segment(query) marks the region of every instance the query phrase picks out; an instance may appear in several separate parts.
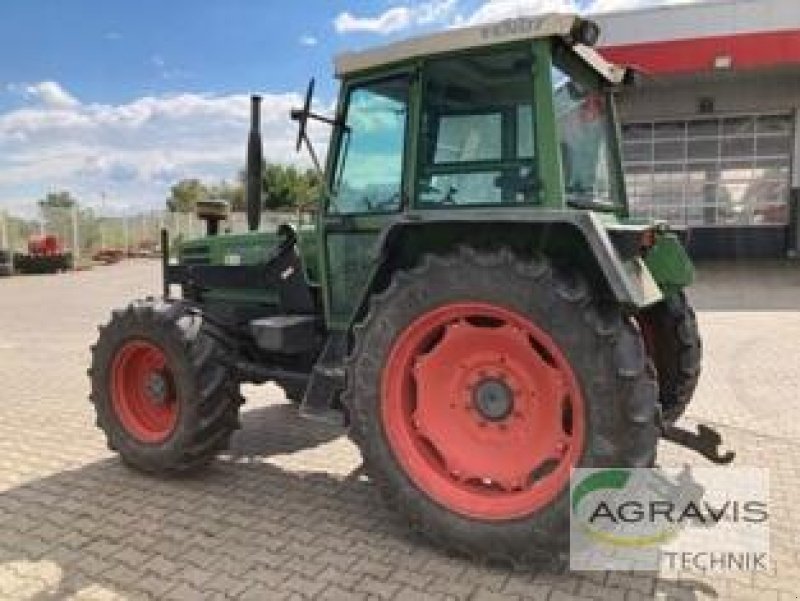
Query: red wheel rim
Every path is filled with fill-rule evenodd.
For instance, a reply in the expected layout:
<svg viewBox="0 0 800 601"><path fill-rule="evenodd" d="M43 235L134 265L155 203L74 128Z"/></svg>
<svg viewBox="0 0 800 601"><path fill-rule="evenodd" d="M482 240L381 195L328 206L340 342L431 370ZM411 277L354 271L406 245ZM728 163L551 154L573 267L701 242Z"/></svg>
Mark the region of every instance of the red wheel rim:
<svg viewBox="0 0 800 601"><path fill-rule="evenodd" d="M584 402L574 372L552 338L527 319L514 312L487 303L467 302L444 305L416 319L395 341L382 374L381 420L393 453L413 482L436 502L457 513L482 520L504 520L527 516L547 505L567 487L571 470L583 452L585 433Z"/></svg>
<svg viewBox="0 0 800 601"><path fill-rule="evenodd" d="M178 407L173 378L163 351L153 343L139 339L126 342L116 353L111 370L111 391L113 407L122 425L131 436L143 443L160 443L167 439L174 430L178 415Z"/></svg>

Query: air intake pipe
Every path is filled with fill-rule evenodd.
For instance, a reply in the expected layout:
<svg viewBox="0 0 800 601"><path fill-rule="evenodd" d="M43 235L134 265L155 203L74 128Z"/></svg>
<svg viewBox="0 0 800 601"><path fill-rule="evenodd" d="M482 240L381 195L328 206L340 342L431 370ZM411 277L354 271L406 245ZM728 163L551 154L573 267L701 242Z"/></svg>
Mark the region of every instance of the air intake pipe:
<svg viewBox="0 0 800 601"><path fill-rule="evenodd" d="M246 171L246 194L248 229L253 232L259 229L261 210L261 197L263 152L260 128L260 109L261 97L254 94L251 98L251 112L250 129L248 139Z"/></svg>

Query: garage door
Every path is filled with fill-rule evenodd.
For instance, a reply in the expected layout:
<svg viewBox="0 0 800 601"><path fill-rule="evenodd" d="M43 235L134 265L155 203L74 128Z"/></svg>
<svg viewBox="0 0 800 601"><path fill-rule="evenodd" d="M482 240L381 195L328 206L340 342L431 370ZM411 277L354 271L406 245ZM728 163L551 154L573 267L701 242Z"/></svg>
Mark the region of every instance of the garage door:
<svg viewBox="0 0 800 601"><path fill-rule="evenodd" d="M693 225L736 225L785 224L788 220L788 206L792 142L794 125L792 116L787 114L765 114L761 115L737 115L666 121L629 122L622 126L623 149L628 193L633 214L644 217L668 219L672 222Z"/></svg>

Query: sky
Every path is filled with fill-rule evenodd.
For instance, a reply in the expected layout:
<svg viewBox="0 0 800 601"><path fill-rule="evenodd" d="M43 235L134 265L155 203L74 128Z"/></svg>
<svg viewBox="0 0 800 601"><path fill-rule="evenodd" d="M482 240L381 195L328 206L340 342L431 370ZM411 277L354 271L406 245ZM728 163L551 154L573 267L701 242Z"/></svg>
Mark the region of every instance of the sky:
<svg viewBox="0 0 800 601"><path fill-rule="evenodd" d="M29 215L48 191L69 190L84 204L116 214L163 207L170 187L181 178L194 177L206 180L233 179L243 164L251 92L264 96L262 132L267 160L308 166L308 156L294 152L295 125L289 118L290 108L299 105L309 77L316 77L317 108L324 112L334 105L338 88L332 74L332 57L341 51L365 48L430 31L555 10L596 12L693 1L687 0L282 0L4 0L0 9L0 210ZM324 130L315 132L324 149Z"/></svg>

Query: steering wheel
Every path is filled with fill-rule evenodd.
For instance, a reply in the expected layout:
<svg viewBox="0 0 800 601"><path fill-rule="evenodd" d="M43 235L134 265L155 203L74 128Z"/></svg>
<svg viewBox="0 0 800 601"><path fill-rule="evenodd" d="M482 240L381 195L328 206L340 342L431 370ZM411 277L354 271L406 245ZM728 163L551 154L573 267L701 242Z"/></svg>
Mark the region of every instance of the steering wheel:
<svg viewBox="0 0 800 601"><path fill-rule="evenodd" d="M458 189L454 186L450 185L447 191L441 200L441 204L446 205L456 205L455 195L458 193Z"/></svg>

